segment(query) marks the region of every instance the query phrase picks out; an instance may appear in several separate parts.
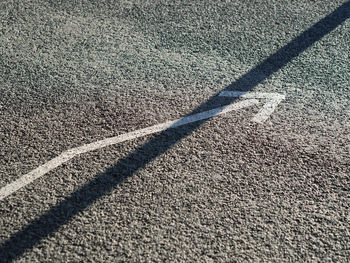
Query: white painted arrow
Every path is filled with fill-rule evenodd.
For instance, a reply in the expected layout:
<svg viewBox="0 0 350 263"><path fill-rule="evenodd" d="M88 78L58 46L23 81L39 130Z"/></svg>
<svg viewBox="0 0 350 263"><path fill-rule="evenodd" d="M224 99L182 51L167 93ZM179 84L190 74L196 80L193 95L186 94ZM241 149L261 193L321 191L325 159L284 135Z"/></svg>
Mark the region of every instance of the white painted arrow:
<svg viewBox="0 0 350 263"><path fill-rule="evenodd" d="M259 99L266 99L268 100L260 111L256 114L252 120L259 123L263 122L269 117L281 100L285 99L284 95L273 93L256 93L236 92L224 91L219 94L219 96L234 97L240 97L248 99L223 106L199 113L191 115L175 120L166 122L120 135L108 138L78 147L70 149L62 153L61 154L9 184L0 189L0 200L1 200L49 172L78 155L108 146L113 145L140 137L159 132L167 129L179 127L191 123L206 119L226 113L254 105L259 103Z"/></svg>

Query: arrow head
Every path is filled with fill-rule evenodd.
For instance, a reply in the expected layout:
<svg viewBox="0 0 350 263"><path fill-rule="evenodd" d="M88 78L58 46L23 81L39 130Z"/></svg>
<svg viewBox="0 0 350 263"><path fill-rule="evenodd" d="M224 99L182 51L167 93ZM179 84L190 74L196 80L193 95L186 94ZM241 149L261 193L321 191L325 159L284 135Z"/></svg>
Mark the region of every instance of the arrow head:
<svg viewBox="0 0 350 263"><path fill-rule="evenodd" d="M237 97L249 99L266 99L267 101L264 105L259 111L253 118L252 121L259 123L261 123L265 122L274 111L280 102L285 99L285 95L280 94L276 93L260 93L252 92L230 91L222 91L219 95L219 96L226 97Z"/></svg>

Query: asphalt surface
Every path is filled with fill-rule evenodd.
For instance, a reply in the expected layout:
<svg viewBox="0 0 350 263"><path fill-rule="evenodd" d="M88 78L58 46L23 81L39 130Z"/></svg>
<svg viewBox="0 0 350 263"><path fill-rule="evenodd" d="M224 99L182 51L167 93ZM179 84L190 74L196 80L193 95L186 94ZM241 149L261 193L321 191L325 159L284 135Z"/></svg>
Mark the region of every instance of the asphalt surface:
<svg viewBox="0 0 350 263"><path fill-rule="evenodd" d="M76 157L0 201L0 262L287 262L350 262L350 1L97 1L13 1L0 2L0 188L4 187L29 172L69 149L216 107L234 100L217 96L221 90L234 90L282 94L286 96L266 122L260 124L251 122L260 105L89 152Z"/></svg>

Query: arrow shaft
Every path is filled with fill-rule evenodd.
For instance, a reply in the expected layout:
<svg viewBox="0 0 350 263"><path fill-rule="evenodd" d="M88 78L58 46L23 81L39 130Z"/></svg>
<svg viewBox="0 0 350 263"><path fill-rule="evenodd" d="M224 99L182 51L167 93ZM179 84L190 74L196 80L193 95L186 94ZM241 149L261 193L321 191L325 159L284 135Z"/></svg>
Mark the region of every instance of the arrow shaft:
<svg viewBox="0 0 350 263"><path fill-rule="evenodd" d="M105 139L78 147L70 149L40 166L11 183L0 189L0 200L3 199L27 185L76 156L81 154L99 149L144 136L159 132L171 128L176 128L188 124L220 115L226 113L244 108L259 103L259 101L254 99L242 101L195 114L171 121L166 122L138 130Z"/></svg>

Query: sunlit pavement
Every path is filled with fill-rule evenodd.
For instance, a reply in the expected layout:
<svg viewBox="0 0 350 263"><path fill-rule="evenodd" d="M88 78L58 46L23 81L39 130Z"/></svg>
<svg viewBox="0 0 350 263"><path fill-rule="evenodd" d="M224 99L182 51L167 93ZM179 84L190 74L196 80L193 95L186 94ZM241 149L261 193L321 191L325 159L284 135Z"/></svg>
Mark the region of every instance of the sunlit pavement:
<svg viewBox="0 0 350 263"><path fill-rule="evenodd" d="M350 206L350 63L350 1L270 1L266 3L235 1L141 1L97 2L5 1L0 4L0 176L0 262L148 262L152 261L185 262L278 262L293 261L346 262L350 260Z"/></svg>

